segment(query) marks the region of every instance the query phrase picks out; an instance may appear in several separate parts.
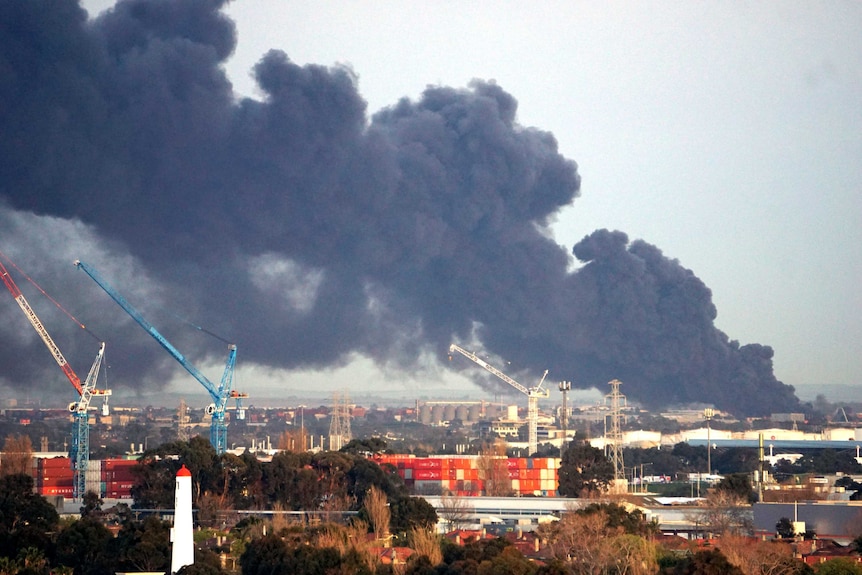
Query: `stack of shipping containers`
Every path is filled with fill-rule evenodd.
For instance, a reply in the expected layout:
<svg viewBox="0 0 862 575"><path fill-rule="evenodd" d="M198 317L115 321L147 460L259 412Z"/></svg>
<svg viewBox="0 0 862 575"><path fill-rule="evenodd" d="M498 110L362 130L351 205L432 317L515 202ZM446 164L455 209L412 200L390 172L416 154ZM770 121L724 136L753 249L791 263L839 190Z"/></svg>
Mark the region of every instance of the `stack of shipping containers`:
<svg viewBox="0 0 862 575"><path fill-rule="evenodd" d="M450 493L462 496L477 496L484 495L484 479L489 474L495 474L498 482L507 480L509 489L516 495L538 495L552 497L557 496L558 474L560 458L517 458L474 456L441 456L417 457L410 455L392 455L382 454L374 457L378 464L390 464L395 467L407 486L416 493L428 493L433 492Z"/></svg>
<svg viewBox="0 0 862 575"><path fill-rule="evenodd" d="M85 489L99 494L101 498L118 499L131 499L131 491L134 481L132 469L138 462L134 460L118 459L107 459L105 460L90 460L85 475ZM38 494L45 496L56 496L73 497L74 491L73 483L74 477L71 461L68 457L56 457L52 458L35 458L34 475Z"/></svg>
<svg viewBox="0 0 862 575"><path fill-rule="evenodd" d="M138 461L121 459L108 459L102 461L102 468L101 472L105 487L104 493L106 498L117 499L131 498L131 490L134 483L134 477L131 471Z"/></svg>
<svg viewBox="0 0 862 575"><path fill-rule="evenodd" d="M57 496L72 497L74 493L74 472L72 468L70 459L63 457L46 459L36 459L35 476L36 487L39 494L45 496Z"/></svg>

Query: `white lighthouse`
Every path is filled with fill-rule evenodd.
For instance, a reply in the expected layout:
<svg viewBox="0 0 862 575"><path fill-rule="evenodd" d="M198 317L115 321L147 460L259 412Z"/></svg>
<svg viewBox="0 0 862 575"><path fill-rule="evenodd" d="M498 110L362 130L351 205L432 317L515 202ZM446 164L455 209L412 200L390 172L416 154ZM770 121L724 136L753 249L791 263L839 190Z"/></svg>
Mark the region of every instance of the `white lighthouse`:
<svg viewBox="0 0 862 575"><path fill-rule="evenodd" d="M194 564L194 558L191 473L184 464L176 475L175 507L174 516L174 524L171 530L172 553L171 566L171 573L176 573L184 566Z"/></svg>

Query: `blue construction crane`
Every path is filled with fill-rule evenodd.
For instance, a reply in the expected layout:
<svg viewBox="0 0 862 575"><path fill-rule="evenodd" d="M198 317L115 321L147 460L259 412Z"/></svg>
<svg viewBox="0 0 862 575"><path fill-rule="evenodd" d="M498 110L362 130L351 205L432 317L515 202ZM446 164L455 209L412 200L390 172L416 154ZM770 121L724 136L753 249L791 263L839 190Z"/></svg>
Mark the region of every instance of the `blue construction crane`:
<svg viewBox="0 0 862 575"><path fill-rule="evenodd" d="M80 501L86 491L86 473L89 466L89 408L92 396L104 397L103 415L108 415L107 397L111 395L111 389L95 389L104 353L105 343L101 343L99 350L86 379L83 383L68 363L58 347L1 261L0 263L0 277L29 321L49 350L57 363L79 395L79 400L69 404L69 410L73 416L72 440L69 456L74 474L73 481L73 498Z"/></svg>
<svg viewBox="0 0 862 575"><path fill-rule="evenodd" d="M107 396L111 395L111 390L97 390L95 386L104 356L105 343L102 342L98 353L91 367L83 386L79 401L70 403L68 407L73 416L73 426L72 443L69 454L74 470L73 496L75 500L81 500L86 492L87 481L86 477L89 464L89 404L93 396L103 396L105 400L102 411L102 415L108 415L107 404Z"/></svg>
<svg viewBox="0 0 862 575"><path fill-rule="evenodd" d="M231 391L237 351L236 345L230 343L228 347L229 352L224 371L219 386L215 385L192 364L139 313L129 302L104 280L96 270L83 262L78 260L73 263L88 275L125 311L166 350L206 389L213 401L206 409L207 414L211 415L212 421L210 429L210 441L218 454L224 453L227 445L227 425L225 421L225 410L228 399L232 397L237 400L237 411L240 416L243 412L240 402L242 397L247 397L247 394L240 394Z"/></svg>

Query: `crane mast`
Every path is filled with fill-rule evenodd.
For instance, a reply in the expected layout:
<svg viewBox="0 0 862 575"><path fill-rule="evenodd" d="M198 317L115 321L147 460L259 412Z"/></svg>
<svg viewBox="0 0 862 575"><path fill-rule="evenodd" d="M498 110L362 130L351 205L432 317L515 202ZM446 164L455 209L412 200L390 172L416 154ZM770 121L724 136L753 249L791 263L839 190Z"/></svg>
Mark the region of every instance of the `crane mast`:
<svg viewBox="0 0 862 575"><path fill-rule="evenodd" d="M0 272L4 283L33 327L41 338L59 366L79 395L79 400L70 404L69 409L73 416L72 442L69 455L74 472L73 487L73 497L77 500L84 496L86 485L86 471L89 466L89 406L93 395L105 398L105 408L107 408L107 397L111 395L111 390L107 389L99 390L95 387L106 344L102 343L87 378L83 384L69 364L24 296L4 265L0 261Z"/></svg>
<svg viewBox="0 0 862 575"><path fill-rule="evenodd" d="M105 397L105 408L107 404L107 396L111 395L111 390L96 390L95 386L103 359L106 344L102 342L98 353L89 371L83 387L83 392L78 402L74 402L69 405L69 410L73 416L73 426L72 443L69 454L74 466L73 495L75 499L82 498L86 491L86 472L89 466L89 405L92 397L96 395Z"/></svg>
<svg viewBox="0 0 862 575"><path fill-rule="evenodd" d="M528 455L532 456L537 452L538 442L537 438L538 416L538 398L549 398L549 391L541 387L549 370L545 370L537 386L529 389L482 359L475 354L466 350L455 344L451 344L449 349L450 353L457 352L471 360L481 367L504 381L528 397L528 411L527 415L528 431Z"/></svg>
<svg viewBox="0 0 862 575"><path fill-rule="evenodd" d="M74 265L83 271L101 287L108 295L148 333L207 390L213 402L207 407L206 412L211 415L212 421L210 429L210 441L218 454L224 453L227 445L227 425L225 421L225 414L226 404L229 397L237 399L238 409L240 405L240 397L248 397L244 394L231 393L237 350L236 345L232 344L228 345L228 356L220 383L216 385L212 382L202 373L178 350L93 268L80 260L75 260Z"/></svg>

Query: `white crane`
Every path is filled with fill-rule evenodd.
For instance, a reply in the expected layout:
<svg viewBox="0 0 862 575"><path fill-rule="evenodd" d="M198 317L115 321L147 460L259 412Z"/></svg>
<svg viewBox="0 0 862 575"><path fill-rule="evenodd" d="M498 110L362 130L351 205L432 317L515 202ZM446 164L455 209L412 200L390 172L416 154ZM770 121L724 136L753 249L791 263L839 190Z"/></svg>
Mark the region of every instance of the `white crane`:
<svg viewBox="0 0 862 575"><path fill-rule="evenodd" d="M455 344L450 344L450 353L457 352L461 354L504 381L528 397L528 411L527 415L528 429L528 455L532 457L537 451L538 398L549 398L549 390L541 388L549 370L545 370L539 383L534 388L527 388L477 356Z"/></svg>

